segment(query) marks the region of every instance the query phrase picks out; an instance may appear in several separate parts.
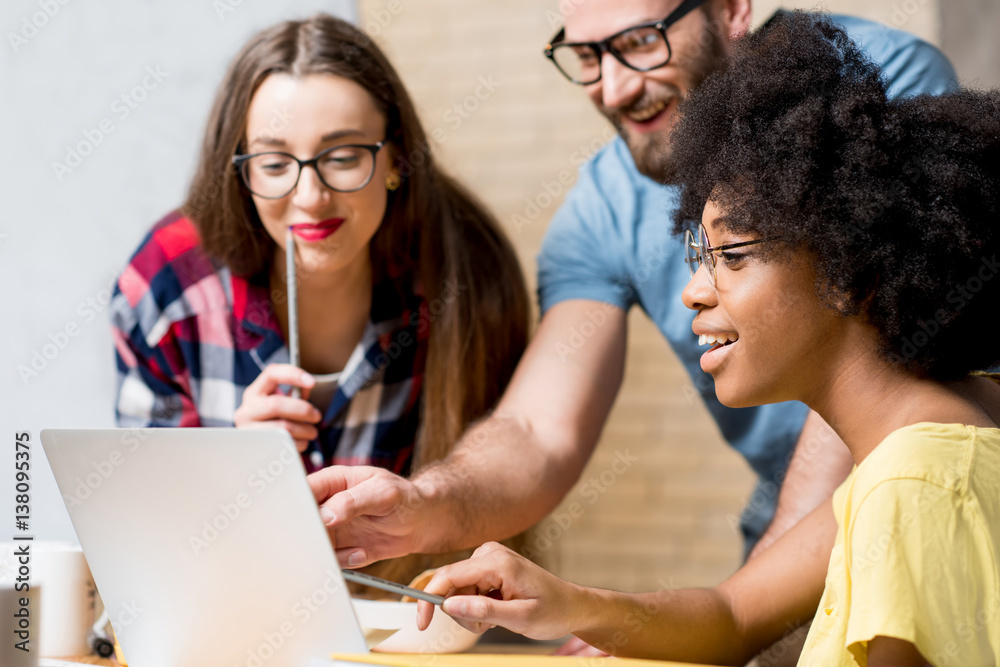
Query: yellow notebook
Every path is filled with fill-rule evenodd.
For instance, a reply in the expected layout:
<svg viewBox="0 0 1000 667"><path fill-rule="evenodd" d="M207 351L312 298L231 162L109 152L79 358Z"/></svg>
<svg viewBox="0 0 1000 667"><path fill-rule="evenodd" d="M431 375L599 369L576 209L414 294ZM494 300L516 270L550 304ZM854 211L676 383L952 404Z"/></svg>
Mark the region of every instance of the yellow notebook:
<svg viewBox="0 0 1000 667"><path fill-rule="evenodd" d="M493 655L487 654L360 654L354 655L336 654L331 657L340 664L368 664L392 667L592 667L606 662L609 667L698 667L689 663L681 663L649 660L582 657L573 657L506 654Z"/></svg>

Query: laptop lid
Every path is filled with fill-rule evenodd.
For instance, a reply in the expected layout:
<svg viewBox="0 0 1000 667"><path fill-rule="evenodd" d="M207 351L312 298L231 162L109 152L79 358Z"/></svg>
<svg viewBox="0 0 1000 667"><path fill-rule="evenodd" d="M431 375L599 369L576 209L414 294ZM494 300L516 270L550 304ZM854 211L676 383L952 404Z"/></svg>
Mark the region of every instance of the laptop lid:
<svg viewBox="0 0 1000 667"><path fill-rule="evenodd" d="M138 667L263 667L267 665L306 666L311 658L326 658L332 653L366 653L366 644L294 443L286 431L195 428L165 429L46 429L39 434L69 514L127 660Z"/></svg>

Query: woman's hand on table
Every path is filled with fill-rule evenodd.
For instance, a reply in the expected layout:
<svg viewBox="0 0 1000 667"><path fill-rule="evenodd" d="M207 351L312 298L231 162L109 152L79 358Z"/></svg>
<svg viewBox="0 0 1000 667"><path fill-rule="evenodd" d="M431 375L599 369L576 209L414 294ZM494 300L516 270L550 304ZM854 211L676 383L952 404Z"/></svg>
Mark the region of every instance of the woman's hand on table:
<svg viewBox="0 0 1000 667"><path fill-rule="evenodd" d="M535 640L555 639L571 633L580 623L579 614L585 613L587 605L583 603L586 589L560 579L532 562L500 544L492 542L479 547L470 559L440 568L425 588L426 592L447 597L442 609L465 628L479 633L498 625ZM427 629L432 617L433 605L419 600L417 621L419 629Z"/></svg>
<svg viewBox="0 0 1000 667"><path fill-rule="evenodd" d="M287 364L269 364L261 373L244 391L241 405L234 413L234 422L237 428L277 428L287 430L295 441L298 451L302 452L307 448L310 441L318 437L317 425L322 419L321 413L306 400L316 380L300 368ZM302 388L302 398L297 398L280 393L280 384Z"/></svg>

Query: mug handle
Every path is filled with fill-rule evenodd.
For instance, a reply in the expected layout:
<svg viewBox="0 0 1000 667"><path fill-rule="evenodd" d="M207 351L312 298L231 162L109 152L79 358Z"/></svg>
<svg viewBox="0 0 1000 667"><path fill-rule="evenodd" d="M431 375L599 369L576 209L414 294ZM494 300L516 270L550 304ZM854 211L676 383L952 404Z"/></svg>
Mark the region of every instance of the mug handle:
<svg viewBox="0 0 1000 667"><path fill-rule="evenodd" d="M103 658L110 658L114 653L115 638L111 630L110 617L96 586L91 578L91 584L93 588L94 612L95 621L88 635L87 642L93 652ZM100 614L98 614L98 603L100 607Z"/></svg>

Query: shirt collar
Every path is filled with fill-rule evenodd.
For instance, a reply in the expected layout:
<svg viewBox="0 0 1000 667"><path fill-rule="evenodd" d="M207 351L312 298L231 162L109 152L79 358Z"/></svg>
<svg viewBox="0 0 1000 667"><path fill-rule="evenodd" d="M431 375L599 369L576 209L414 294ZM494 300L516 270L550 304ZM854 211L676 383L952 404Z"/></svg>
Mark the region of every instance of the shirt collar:
<svg viewBox="0 0 1000 667"><path fill-rule="evenodd" d="M385 364L378 363L380 354L388 352L401 331L409 329L414 343L427 338L426 327L418 327L419 319L427 315L420 283L411 274L387 271L374 282L369 320L359 342L342 371L337 392L327 409L324 424L333 417L363 388L378 380L384 372ZM272 363L289 363L289 352L275 312L277 306L271 298L267 271L250 278L231 276L231 283L238 348L249 351L262 367Z"/></svg>

